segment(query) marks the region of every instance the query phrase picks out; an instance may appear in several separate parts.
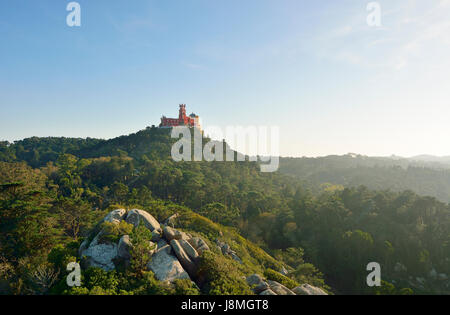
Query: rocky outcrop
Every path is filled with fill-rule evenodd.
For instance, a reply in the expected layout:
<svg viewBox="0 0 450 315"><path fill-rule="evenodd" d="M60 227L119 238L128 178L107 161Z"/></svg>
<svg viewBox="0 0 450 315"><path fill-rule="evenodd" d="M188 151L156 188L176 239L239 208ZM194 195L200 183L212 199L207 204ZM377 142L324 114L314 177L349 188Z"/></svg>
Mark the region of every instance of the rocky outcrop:
<svg viewBox="0 0 450 315"><path fill-rule="evenodd" d="M107 271L115 270L115 266L113 261L117 256L117 245L112 243L113 244L96 244L92 245L88 248L82 252L82 256L86 256L88 266L97 267L101 268Z"/></svg>
<svg viewBox="0 0 450 315"><path fill-rule="evenodd" d="M90 243L88 238L82 243L80 247L79 252L80 257L84 258L84 261L87 267L98 267L108 271L114 270L115 266L113 260L117 257L118 251L118 245L114 243L108 242L101 243L100 241L103 231L100 231L92 240ZM121 209L110 212L104 219L103 222L109 222L118 224L120 221L116 218L124 215Z"/></svg>
<svg viewBox="0 0 450 315"><path fill-rule="evenodd" d="M200 256L204 251L206 251L210 250L210 249L206 242L202 239L198 237L194 237L188 240L188 241L195 249Z"/></svg>
<svg viewBox="0 0 450 315"><path fill-rule="evenodd" d="M104 221L108 222L119 221L123 220L126 214L127 213L125 209L118 209L110 212L104 219Z"/></svg>
<svg viewBox="0 0 450 315"><path fill-rule="evenodd" d="M267 282L270 287L270 289L278 295L296 295L295 293L283 285L275 281L269 280Z"/></svg>
<svg viewBox="0 0 450 315"><path fill-rule="evenodd" d="M196 278L198 267L197 269L196 259L198 258L198 254L195 250L190 244L183 240L177 241L179 240L172 239L170 244L176 256L183 267L188 273L192 278ZM189 251L191 255L189 255L182 245L179 243L184 241L190 247Z"/></svg>
<svg viewBox="0 0 450 315"><path fill-rule="evenodd" d="M218 247L221 251L223 255L227 255L231 257L233 259L241 264L243 263L242 261L235 251L233 251L229 245L217 239L216 238L216 243Z"/></svg>
<svg viewBox="0 0 450 315"><path fill-rule="evenodd" d="M129 211L127 216L126 218L126 222L132 224L136 227L142 222L151 232L156 232L160 233L161 229L159 222L155 219L152 215L145 211L136 209L134 209Z"/></svg>
<svg viewBox="0 0 450 315"><path fill-rule="evenodd" d="M175 240L179 240L183 239L184 240L188 240L193 237L188 234L177 230L168 226L165 226L163 230L163 237L169 242L175 239Z"/></svg>
<svg viewBox="0 0 450 315"><path fill-rule="evenodd" d="M297 287L292 290L295 294L300 295L328 295L325 291L319 288L312 286L308 284L304 284L302 285Z"/></svg>
<svg viewBox="0 0 450 315"><path fill-rule="evenodd" d="M119 209L110 212L102 221L119 224L122 219L136 227L141 223L152 232L151 250L148 255L152 256L147 268L154 272L156 278L161 281L167 281L172 282L177 279L186 279L190 278L195 279L198 268L199 257L201 253L209 249L207 243L202 239L198 237L193 238L189 234L167 226L163 230L157 220L151 215L145 211L137 209L127 211L123 209ZM113 270L116 263L121 261L125 262L125 266L129 266L129 262L131 258L131 251L133 246L129 235L123 235L120 239L117 244L109 241L101 241L103 232L101 230L92 240L86 239L81 245L79 249L79 254L85 263L86 267L98 267L108 271Z"/></svg>
<svg viewBox="0 0 450 315"><path fill-rule="evenodd" d="M264 291L259 294L260 295L277 295L275 292L270 289L268 289Z"/></svg>
<svg viewBox="0 0 450 315"><path fill-rule="evenodd" d="M117 252L118 257L128 260L131 258L130 252L132 248L132 244L128 235L123 235L119 241L118 246L118 254Z"/></svg>
<svg viewBox="0 0 450 315"><path fill-rule="evenodd" d="M173 282L177 279L190 279L188 273L184 270L179 261L175 256L171 254L172 250L170 245L166 245L156 251L148 265L149 270L153 271L153 272L158 280L163 281Z"/></svg>
<svg viewBox="0 0 450 315"><path fill-rule="evenodd" d="M265 279L261 276L257 274L252 274L246 278L248 285L252 288L254 293L260 295L327 295L327 293L321 289L310 285L306 284L299 286L292 290L279 283L275 281Z"/></svg>

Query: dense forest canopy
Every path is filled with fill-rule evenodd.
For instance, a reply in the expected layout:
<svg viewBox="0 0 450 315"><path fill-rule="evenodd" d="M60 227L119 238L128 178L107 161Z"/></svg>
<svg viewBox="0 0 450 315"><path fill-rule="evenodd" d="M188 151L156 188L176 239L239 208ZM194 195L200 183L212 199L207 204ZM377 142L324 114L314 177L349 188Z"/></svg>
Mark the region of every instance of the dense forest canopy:
<svg viewBox="0 0 450 315"><path fill-rule="evenodd" d="M450 197L450 175L444 170L376 164L342 167L330 160L282 159L280 173L261 173L256 162L174 162L170 157L170 149L173 142L167 130L148 128L134 134L109 140L58 138L32 138L12 143L0 142L0 284L0 288L15 293L61 293L61 273L50 284L42 285L32 279L36 266L55 273L60 272L61 261L76 255L76 248L107 210L117 205L128 208L139 207L154 213L161 221L177 211L186 215L185 227L213 238L220 229L233 240L243 256L260 257L247 265L249 269L269 271L280 267L277 261L289 267L288 281L303 283L307 281L337 294L363 294L450 293L450 206L430 195L447 202ZM137 283L111 288L107 283L101 288L107 293L118 293L146 286L146 293L163 293L154 283L154 279L141 280ZM381 263L383 286L378 292L365 284L367 264L373 261ZM237 275L249 271L218 261L213 257L204 257L206 266L224 266L230 270L217 269L217 273ZM242 289L240 283L227 280L231 287ZM115 274L118 282L131 280ZM220 293L214 286L207 293ZM86 279L94 278L99 275L89 274ZM184 293L191 290L180 285Z"/></svg>

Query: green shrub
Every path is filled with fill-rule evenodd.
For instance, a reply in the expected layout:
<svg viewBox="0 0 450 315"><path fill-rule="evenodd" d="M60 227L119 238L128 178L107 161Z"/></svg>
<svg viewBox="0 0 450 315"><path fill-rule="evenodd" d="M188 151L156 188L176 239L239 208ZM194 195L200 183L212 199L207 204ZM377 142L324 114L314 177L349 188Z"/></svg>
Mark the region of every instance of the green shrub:
<svg viewBox="0 0 450 315"><path fill-rule="evenodd" d="M253 293L245 280L243 273L239 271L238 263L220 254L216 254L210 251L207 251L202 254L200 259L198 277L203 285L202 285L204 293L210 295L252 295Z"/></svg>
<svg viewBox="0 0 450 315"><path fill-rule="evenodd" d="M130 252L131 258L131 266L133 271L139 276L146 270L148 262L150 261L151 257L150 253L154 249L155 245L150 242L152 238L152 233L141 223L132 233L130 236L130 240L132 244L132 247Z"/></svg>
<svg viewBox="0 0 450 315"><path fill-rule="evenodd" d="M124 221L120 221L120 223L118 224L110 222L104 222L101 224L102 232L100 236L99 242L102 243L108 242L117 243L123 235L128 235L132 233L133 229L134 226Z"/></svg>
<svg viewBox="0 0 450 315"><path fill-rule="evenodd" d="M199 295L200 293L198 289L194 283L190 280L188 279L178 279L174 281L174 294L177 295Z"/></svg>
<svg viewBox="0 0 450 315"><path fill-rule="evenodd" d="M290 289L292 289L298 286L299 284L295 281L277 272L272 269L268 268L264 273L264 276L269 280L275 281L285 286Z"/></svg>

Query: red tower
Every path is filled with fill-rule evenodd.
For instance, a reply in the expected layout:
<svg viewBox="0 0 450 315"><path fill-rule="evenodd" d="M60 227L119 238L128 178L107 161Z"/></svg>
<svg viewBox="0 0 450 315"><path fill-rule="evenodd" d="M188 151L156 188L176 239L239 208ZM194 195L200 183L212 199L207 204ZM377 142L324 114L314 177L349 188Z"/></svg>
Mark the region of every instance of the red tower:
<svg viewBox="0 0 450 315"><path fill-rule="evenodd" d="M196 115L192 113L191 115L187 116L186 113L186 105L184 104L180 104L179 107L179 115L178 119L174 118L166 118L164 115L161 119L161 123L159 127L162 128L171 128L177 126L182 126L195 127L200 129L199 116Z"/></svg>

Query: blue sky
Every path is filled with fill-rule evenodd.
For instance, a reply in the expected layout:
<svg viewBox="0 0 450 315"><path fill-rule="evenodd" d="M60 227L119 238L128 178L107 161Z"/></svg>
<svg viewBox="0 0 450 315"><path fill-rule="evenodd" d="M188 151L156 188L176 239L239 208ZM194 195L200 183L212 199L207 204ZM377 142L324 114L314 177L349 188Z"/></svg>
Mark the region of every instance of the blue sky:
<svg viewBox="0 0 450 315"><path fill-rule="evenodd" d="M380 0L382 27L369 27L366 21L368 0L327 0L315 1L293 0L173 0L163 1L81 0L81 27L66 26L66 5L71 1L37 0L16 0L0 2L0 138L11 141L33 136L62 136L110 138L134 132L159 122L161 115L176 116L179 103L187 103L187 111L199 114L206 125L279 125L282 137L280 151L285 156L315 156L353 152L369 155L397 155L410 156L420 154L450 155L450 0Z"/></svg>

